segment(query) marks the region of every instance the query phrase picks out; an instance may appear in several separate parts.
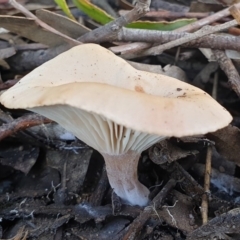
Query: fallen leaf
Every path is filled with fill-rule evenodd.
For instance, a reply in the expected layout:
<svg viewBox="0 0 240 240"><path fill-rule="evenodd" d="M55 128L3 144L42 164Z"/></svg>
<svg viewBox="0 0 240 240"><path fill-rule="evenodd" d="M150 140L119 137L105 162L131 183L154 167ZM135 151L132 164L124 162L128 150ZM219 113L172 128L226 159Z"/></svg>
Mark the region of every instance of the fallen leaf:
<svg viewBox="0 0 240 240"><path fill-rule="evenodd" d="M23 17L7 16L2 15L1 17L0 15L0 27L1 27L5 28L14 33L18 34L31 40L37 42L47 45L51 47L62 45L65 43L69 43L69 39L66 39L62 36L60 36L44 29L38 25L37 25L33 19L28 19ZM73 40L72 44L76 46L76 44Z"/></svg>
<svg viewBox="0 0 240 240"><path fill-rule="evenodd" d="M190 151L184 150L173 144L168 140L163 140L165 141L160 141L160 142L152 146L149 150L149 156L152 161L156 164L162 164L168 162L170 163L179 159L186 157L190 155L194 155L198 153L198 151L194 150Z"/></svg>
<svg viewBox="0 0 240 240"><path fill-rule="evenodd" d="M239 233L240 221L240 208L236 208L228 212L214 218L210 220L207 224L203 225L192 232L187 236L187 240L206 239L227 239L228 237L225 233L229 234L238 233ZM235 239L239 239L238 236L237 238L233 238Z"/></svg>
<svg viewBox="0 0 240 240"><path fill-rule="evenodd" d="M19 145L14 147L13 146L9 147L5 146L2 143L1 146L0 151L1 149L0 158L0 163L3 165L9 166L26 174L30 171L34 164L35 164L39 154L39 149L35 147L24 145L23 146Z"/></svg>
<svg viewBox="0 0 240 240"><path fill-rule="evenodd" d="M64 16L51 12L47 10L42 9L37 11L36 12L36 16L44 22L64 34L70 37L75 39L90 31L90 29L89 29L83 25Z"/></svg>
<svg viewBox="0 0 240 240"><path fill-rule="evenodd" d="M0 49L0 59L3 59L8 58L14 55L16 52L14 47L7 47L9 48Z"/></svg>
<svg viewBox="0 0 240 240"><path fill-rule="evenodd" d="M215 146L218 152L224 157L228 160L233 162L240 166L240 150L239 152L240 146L240 129L234 126L230 125L213 133L211 133L207 134L207 137L211 140L215 142Z"/></svg>

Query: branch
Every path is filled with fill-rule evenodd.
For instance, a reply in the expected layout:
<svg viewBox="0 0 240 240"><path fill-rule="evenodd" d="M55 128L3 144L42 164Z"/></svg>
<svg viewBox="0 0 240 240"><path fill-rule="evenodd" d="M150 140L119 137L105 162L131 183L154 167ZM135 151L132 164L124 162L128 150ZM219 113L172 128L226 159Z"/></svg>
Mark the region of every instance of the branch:
<svg viewBox="0 0 240 240"><path fill-rule="evenodd" d="M23 130L30 127L43 124L44 123L48 123L52 122L52 121L48 119L37 114L30 114L18 118L14 120L11 122L4 124L0 126L0 140L2 140L7 137L21 130Z"/></svg>
<svg viewBox="0 0 240 240"><path fill-rule="evenodd" d="M179 28L174 31L178 32L193 32L197 30L206 25L209 25L225 17L228 17L230 14L230 8L232 7L228 7L228 8L222 10L211 15L207 17L190 24L183 27ZM239 8L240 7L240 3L235 4L235 7Z"/></svg>
<svg viewBox="0 0 240 240"><path fill-rule="evenodd" d="M231 87L236 93L240 98L240 77L237 70L236 69L231 60L232 59L229 59L224 51L218 50L213 50L213 52L217 61L219 64L220 68L224 71L228 78L228 81L231 86Z"/></svg>
<svg viewBox="0 0 240 240"><path fill-rule="evenodd" d="M138 0L135 6L131 11L126 14L107 24L87 33L77 39L78 41L85 42L93 42L97 39L102 42L109 38L116 37L118 33L118 31L120 31L123 26L125 26L130 23L137 20L144 15L149 9L149 5L150 7L151 0Z"/></svg>
<svg viewBox="0 0 240 240"><path fill-rule="evenodd" d="M139 41L147 43L164 43L176 40L185 37L189 37L193 34L189 33L186 33L170 31L147 30L141 29L136 29L122 28L118 33L116 37L108 40L111 41L123 41L127 42L132 41L132 42ZM211 34L201 38L193 40L182 45L184 47L194 47L198 48L200 47L204 48L223 49L228 49L240 51L240 38L236 36ZM134 42L133 44L129 44L123 45L121 46L126 49L126 48L131 49L131 46L134 46ZM95 42L99 42L98 39L95 39Z"/></svg>
<svg viewBox="0 0 240 240"><path fill-rule="evenodd" d="M175 30L172 32L192 32L204 26L206 26L206 29L201 29L189 38L188 36L180 38L179 40L175 40L171 42L168 42L167 45L162 46L157 46L150 48L142 53L140 52L141 48L138 47L138 52L135 54L124 55L124 57L129 58L133 58L141 56L154 55L160 54L162 51L175 47L204 36L219 31L238 25L237 21L235 20L226 23L218 26L213 27L211 32L210 29L211 27L205 25L208 25L218 20L228 16L230 15L230 8L227 8L212 15L202 19L192 24L190 24L184 27ZM240 7L240 3L233 5L237 8ZM145 45L142 49L146 48L146 45ZM133 48L131 48L131 53L133 50ZM218 27L218 31L216 28ZM136 48L136 44L135 42L135 46ZM151 47L151 45L148 46ZM216 31L213 30L215 29Z"/></svg>
<svg viewBox="0 0 240 240"><path fill-rule="evenodd" d="M153 212L153 210L155 210L159 209L162 205L166 197L171 190L175 187L176 183L177 182L173 179L170 179L162 189L156 196L152 201L148 207L145 207L145 208L141 213L132 223L125 234L122 239L124 240L137 239L137 235L143 227L145 223L151 216Z"/></svg>
<svg viewBox="0 0 240 240"><path fill-rule="evenodd" d="M138 58L140 56L157 55L161 54L164 51L181 45L189 42L216 32L222 31L234 26L238 25L237 21L235 20L231 20L233 21L226 22L226 23L215 26L208 26L210 25L205 26L201 29L196 32L189 35L187 35L179 39L174 40L161 45L152 47L138 54Z"/></svg>

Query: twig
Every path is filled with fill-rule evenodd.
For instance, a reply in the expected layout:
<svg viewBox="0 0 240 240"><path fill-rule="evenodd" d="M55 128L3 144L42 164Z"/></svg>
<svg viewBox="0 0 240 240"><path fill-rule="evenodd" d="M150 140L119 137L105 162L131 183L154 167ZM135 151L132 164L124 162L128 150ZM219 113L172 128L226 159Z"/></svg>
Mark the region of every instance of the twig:
<svg viewBox="0 0 240 240"><path fill-rule="evenodd" d="M205 13L199 12L179 12L161 11L150 11L144 16L146 17L166 19L172 19L170 20L181 18L205 18L211 15L211 13L209 12L203 12Z"/></svg>
<svg viewBox="0 0 240 240"><path fill-rule="evenodd" d="M229 7L205 18L197 21L188 25L185 26L177 29L176 32L193 32L202 27L206 25L210 25L210 24L230 15L230 7ZM238 3L234 5L238 8L240 7L240 3Z"/></svg>
<svg viewBox="0 0 240 240"><path fill-rule="evenodd" d="M126 14L107 24L96 29L85 34L76 40L83 42L95 42L95 39L99 39L99 41L103 41L111 36L115 36L120 29L124 26L134 21L135 21L144 15L149 9L149 8L151 1L149 0L138 0L135 7L129 12Z"/></svg>
<svg viewBox="0 0 240 240"><path fill-rule="evenodd" d="M231 60L232 59L229 59L224 51L218 50L213 50L213 52L217 61L219 64L220 68L224 71L228 78L228 81L231 86L231 87L236 93L240 98L240 77L236 69Z"/></svg>
<svg viewBox="0 0 240 240"><path fill-rule="evenodd" d="M148 49L141 53L139 52L136 54L126 54L122 57L130 59L142 56L153 55L155 55L159 54L163 51L183 44L196 39L207 35L216 32L221 31L227 28L233 27L237 25L236 19L218 26L217 25L218 29L214 27L206 26L206 25L211 23L217 20L230 15L230 13L229 8L227 8L208 17L200 20L196 23L190 24L185 27L180 28L173 31L174 32L191 32L198 29L203 26L205 25L207 29L204 30L204 28L193 34L192 37L183 37L178 40L175 40L167 43L163 45L153 47ZM234 5L237 7L240 7L240 3ZM213 31L210 30L212 29ZM215 29L216 31L213 30Z"/></svg>
<svg viewBox="0 0 240 240"><path fill-rule="evenodd" d="M190 33L183 32L167 31L151 30L139 29L134 29L124 28L119 31L117 36L116 37L108 40L115 41L135 41L137 40L142 42L155 43L160 43L178 40L179 38L188 37L188 38L194 34ZM202 42L201 44L203 44L203 42L207 42L216 39L214 42L222 41L220 42L222 43L232 41L238 41L237 37L233 36L220 35L216 34L210 34L212 35L205 36L201 38ZM191 45L195 45L194 41L190 41ZM99 42L98 38L95 42Z"/></svg>
<svg viewBox="0 0 240 240"><path fill-rule="evenodd" d="M141 50L146 49L152 46L152 44L151 43L141 42L134 42L136 43L122 45L118 46L111 47L108 49L115 53L119 53L124 54L125 52L128 53L128 54L137 52Z"/></svg>
<svg viewBox="0 0 240 240"><path fill-rule="evenodd" d="M180 182L181 189L189 196L195 199L197 199L204 193L204 189L202 187L186 170L176 161L175 161L173 166L174 166L172 170L171 177L172 178L179 182Z"/></svg>
<svg viewBox="0 0 240 240"><path fill-rule="evenodd" d="M163 203L163 201L171 190L175 187L176 183L176 181L172 179L170 179L167 183L157 195L151 202L149 206L144 209L141 213L132 223L125 234L122 239L125 240L131 240L138 239L137 236L145 223L151 216L154 210L152 208L157 209L161 207Z"/></svg>
<svg viewBox="0 0 240 240"><path fill-rule="evenodd" d="M228 29L228 33L232 35L239 36L240 34L240 29L236 27L233 27Z"/></svg>
<svg viewBox="0 0 240 240"><path fill-rule="evenodd" d="M100 206L102 202L104 196L108 187L109 187L108 177L107 176L106 169L105 166L102 170L102 174L100 179L98 183L96 188L92 194L89 200L89 202L91 205L92 206Z"/></svg>
<svg viewBox="0 0 240 240"><path fill-rule="evenodd" d="M211 166L212 150L212 146L208 146L206 160L205 170L204 187L204 192L205 192L202 197L201 211L202 217L202 223L205 224L208 222L208 195L210 191L210 186L211 170Z"/></svg>
<svg viewBox="0 0 240 240"><path fill-rule="evenodd" d="M233 237L230 238L229 235L224 234L226 233L232 235L234 235L234 233L239 234L240 222L240 208L235 208L212 219L205 225L198 228L192 232L187 236L187 240L206 239L237 239ZM234 219L234 223L233 225L233 221Z"/></svg>
<svg viewBox="0 0 240 240"><path fill-rule="evenodd" d="M124 41L128 42L130 41L134 42L137 41L141 41L141 43L133 43L109 48L114 52L135 51L139 51L152 45L148 43L158 43L158 44L176 40L180 38L191 36L191 33L186 33L171 31L146 30L140 29L136 29L122 28L115 37L107 40L112 41ZM186 43L181 46L183 47L210 48L222 50L223 49L229 49L239 51L240 49L240 41L239 37L227 35L212 34L202 37ZM100 42L97 38L94 42Z"/></svg>
<svg viewBox="0 0 240 240"><path fill-rule="evenodd" d="M21 130L23 130L27 128L45 123L49 123L53 121L51 120L50 120L37 114L30 114L17 118L19 119L14 120L11 122L4 124L0 126L0 140L2 140L7 137Z"/></svg>
<svg viewBox="0 0 240 240"><path fill-rule="evenodd" d="M157 55L161 54L163 51L176 47L188 42L205 36L216 32L222 31L234 26L238 25L237 21L235 20L233 20L226 23L215 26L205 26L201 29L194 33L173 41L163 44L159 46L152 47L138 54L138 56L140 56ZM128 58L130 57L128 56L127 56Z"/></svg>
<svg viewBox="0 0 240 240"><path fill-rule="evenodd" d="M214 51L215 56L217 59L221 68L225 73L228 77L228 80L232 88L240 98L240 77L238 72L232 62L231 59L229 59L225 53L226 52L215 50L217 51ZM240 10L235 6L237 5L233 5L229 10L232 15L239 24L240 24Z"/></svg>
<svg viewBox="0 0 240 240"><path fill-rule="evenodd" d="M19 51L21 50L21 51L25 50L23 51L28 50L35 50L46 49L49 47L45 45L40 43L31 43L27 44L15 45L14 48Z"/></svg>

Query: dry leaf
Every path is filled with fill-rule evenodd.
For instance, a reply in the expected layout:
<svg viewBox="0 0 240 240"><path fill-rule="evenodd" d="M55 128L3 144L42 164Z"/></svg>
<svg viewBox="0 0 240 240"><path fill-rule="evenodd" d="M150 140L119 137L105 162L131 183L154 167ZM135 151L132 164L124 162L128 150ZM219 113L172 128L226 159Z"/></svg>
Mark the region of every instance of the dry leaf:
<svg viewBox="0 0 240 240"><path fill-rule="evenodd" d="M90 31L90 29L89 29L83 25L72 20L66 17L49 11L43 9L36 11L36 16L44 22L46 23L55 29L64 34L75 39Z"/></svg>
<svg viewBox="0 0 240 240"><path fill-rule="evenodd" d="M168 162L170 163L179 159L184 158L190 155L194 155L198 154L198 151L194 150L190 151L185 150L178 147L173 144L168 140L164 140L152 146L149 150L149 156L152 161L156 164L162 164Z"/></svg>
<svg viewBox="0 0 240 240"><path fill-rule="evenodd" d="M207 137L211 140L215 142L215 145L218 152L224 157L228 160L233 162L239 165L240 167L240 130L236 127L230 125L227 127L219 130L213 133L211 133L207 134Z"/></svg>
<svg viewBox="0 0 240 240"><path fill-rule="evenodd" d="M0 49L0 59L3 59L8 58L14 55L16 52L14 47L7 47L9 48Z"/></svg>
<svg viewBox="0 0 240 240"><path fill-rule="evenodd" d="M10 148L2 144L0 148L1 151L0 156L0 162L2 165L9 166L26 174L30 171L34 164L35 164L39 154L39 149L35 147L32 147L27 145L10 147Z"/></svg>
<svg viewBox="0 0 240 240"><path fill-rule="evenodd" d="M53 47L61 45L69 42L69 39L65 39L64 37L60 36L48 31L37 25L33 19L28 19L23 17L19 17L7 16L2 15L1 17L0 15L0 27L1 27L5 28L14 33L18 34L31 40L37 42Z"/></svg>

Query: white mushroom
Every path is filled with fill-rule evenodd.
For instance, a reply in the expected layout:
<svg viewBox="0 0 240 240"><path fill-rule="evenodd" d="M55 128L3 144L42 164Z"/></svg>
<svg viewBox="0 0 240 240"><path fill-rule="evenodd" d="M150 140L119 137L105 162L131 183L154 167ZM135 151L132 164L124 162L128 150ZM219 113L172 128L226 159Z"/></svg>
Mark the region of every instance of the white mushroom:
<svg viewBox="0 0 240 240"><path fill-rule="evenodd" d="M85 44L73 48L37 68L18 82L15 86L1 95L0 100L6 108L24 108L45 116L55 121L87 144L99 151L105 159L110 185L119 196L128 204L143 206L148 203L149 190L138 181L137 170L138 160L141 152L157 142L168 137L183 137L215 131L228 125L232 119L231 115L220 105L205 92L197 88L173 78L162 75L136 70L125 61L104 48L94 44Z"/></svg>

